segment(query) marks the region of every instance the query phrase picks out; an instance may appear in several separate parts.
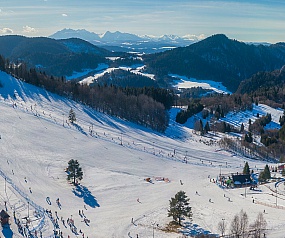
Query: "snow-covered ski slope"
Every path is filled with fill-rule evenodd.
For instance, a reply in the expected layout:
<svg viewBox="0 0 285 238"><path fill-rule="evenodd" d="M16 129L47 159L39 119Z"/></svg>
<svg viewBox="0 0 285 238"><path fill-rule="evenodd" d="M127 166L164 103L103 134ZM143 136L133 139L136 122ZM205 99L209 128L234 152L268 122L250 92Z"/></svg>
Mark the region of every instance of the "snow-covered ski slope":
<svg viewBox="0 0 285 238"><path fill-rule="evenodd" d="M193 213L193 220L183 229L183 233L188 235L207 232L218 233L218 222L224 218L228 226L234 215L242 209L248 213L250 222L254 221L258 212L266 211L264 215L268 225L268 237L283 237L285 230L285 218L284 214L285 198L279 195L278 202L279 208L275 208L275 198L271 195L275 185L270 183L269 188L260 185L261 192L252 192L247 189L247 197L243 196L245 189L223 190L215 183L209 182L209 177L216 178L219 173L241 172L245 161L248 161L251 168L264 168L265 163L240 157L220 149L215 142L219 136L203 138L192 133L192 129L176 124L173 120L164 135L139 126L95 111L83 105L50 93L42 89L23 83L0 71L0 80L3 86L0 90L0 176L0 209L6 209L11 218L11 226L2 230L3 237L21 237L13 218L13 210L22 225L29 219L29 229L32 234L42 232L43 237L52 237L54 228L53 220L57 214L59 227L65 237L83 237L81 230L85 238L128 237L181 237L182 234L164 232L165 225L171 220L167 216L169 201L179 190L184 190L189 198ZM65 170L70 159L78 160L83 169L84 175L80 185L76 188L67 182ZM77 120L75 125L68 124L67 120L70 107L75 111ZM74 234L66 223L68 218L73 220L79 234ZM52 219L46 214L45 209L52 210ZM60 201L60 208L56 202L57 197ZM152 182L146 182L145 178L150 178ZM79 216L79 210L83 211L83 216ZM51 205L46 200L50 197ZM90 222L83 220L85 216ZM252 198L256 201L253 205ZM65 221L64 225L61 218Z"/></svg>

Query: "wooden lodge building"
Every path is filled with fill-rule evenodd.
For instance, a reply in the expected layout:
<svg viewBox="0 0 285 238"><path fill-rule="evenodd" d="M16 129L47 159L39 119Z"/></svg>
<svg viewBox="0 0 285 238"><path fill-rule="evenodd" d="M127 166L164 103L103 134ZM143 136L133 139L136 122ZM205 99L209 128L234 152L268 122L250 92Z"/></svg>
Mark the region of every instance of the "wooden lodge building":
<svg viewBox="0 0 285 238"><path fill-rule="evenodd" d="M247 174L235 174L237 175L232 175L232 178L234 186L237 187L245 186L251 184L252 184L252 182L251 175Z"/></svg>

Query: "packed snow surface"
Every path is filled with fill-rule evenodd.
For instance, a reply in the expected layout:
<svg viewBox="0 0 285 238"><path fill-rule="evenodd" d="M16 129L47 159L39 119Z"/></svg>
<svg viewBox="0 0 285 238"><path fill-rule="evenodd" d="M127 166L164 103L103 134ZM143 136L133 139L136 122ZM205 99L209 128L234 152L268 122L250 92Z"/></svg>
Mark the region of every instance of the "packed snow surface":
<svg viewBox="0 0 285 238"><path fill-rule="evenodd" d="M255 173L264 168L265 162L244 158L221 149L216 142L223 136L210 134L206 137L201 137L193 133L192 129L176 124L173 119L178 109L172 109L170 125L164 135L139 126L95 111L88 107L50 93L44 90L24 83L0 71L0 80L3 86L0 90L0 165L0 209L6 210L10 216L10 226L2 229L3 237L21 237L14 218L19 219L20 227L29 226L23 230L39 235L41 231L44 237L53 237L54 222L57 222L63 237L87 237L91 238L122 237L181 237L182 233L189 236L201 233L209 233L218 234L218 223L224 219L227 226L227 232L234 215L242 209L248 213L250 224L255 220L259 212L263 212L268 225L266 233L272 238L283 237L285 232L285 221L284 210L285 206L284 185L272 183L259 186L257 191L252 191L248 188L230 189L222 189L217 182L210 182L210 179L216 179L219 173L225 174L241 172L246 160ZM170 198L181 190L185 191L190 200L193 213L193 221L185 220L185 227L181 229L181 233L167 233L164 228L172 219L166 216ZM65 169L70 159L78 160L83 170L83 179L77 187L67 182ZM77 120L74 124L68 123L68 114L71 107L75 111ZM67 223L67 218L75 223L72 229ZM278 190L278 201L275 196L275 184ZM147 177L152 182L147 182ZM45 211L51 211L51 215Z"/></svg>

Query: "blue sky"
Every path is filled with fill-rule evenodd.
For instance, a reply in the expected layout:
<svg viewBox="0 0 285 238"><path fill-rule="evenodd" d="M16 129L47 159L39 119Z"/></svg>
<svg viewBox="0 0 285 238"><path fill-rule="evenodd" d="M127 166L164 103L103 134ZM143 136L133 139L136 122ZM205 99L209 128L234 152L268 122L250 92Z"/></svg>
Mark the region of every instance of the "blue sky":
<svg viewBox="0 0 285 238"><path fill-rule="evenodd" d="M285 5L284 1L278 0L211 0L125 0L21 0L2 0L0 3L0 35L11 34L19 34L29 36L48 36L63 28L82 29L98 33L103 33L107 31L116 31L127 32L142 35L147 34L152 35L175 34L181 36L190 34L198 36L202 34L206 36L219 33L223 33L232 38L243 41L269 42L273 43L282 41L285 42Z"/></svg>

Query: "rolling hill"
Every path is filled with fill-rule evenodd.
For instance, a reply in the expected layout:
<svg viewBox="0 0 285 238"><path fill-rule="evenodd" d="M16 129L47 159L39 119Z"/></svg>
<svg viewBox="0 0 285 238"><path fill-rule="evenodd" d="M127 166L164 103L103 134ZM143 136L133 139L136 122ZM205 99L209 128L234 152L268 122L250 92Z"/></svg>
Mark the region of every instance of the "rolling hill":
<svg viewBox="0 0 285 238"><path fill-rule="evenodd" d="M249 44L230 39L224 35L218 34L219 35L214 35L196 43L186 47L181 47L164 52L151 55L146 55L144 59L146 63L148 71L162 77L171 74L175 74L195 78L202 80L212 80L223 83L230 91L235 92L237 89L241 81L250 77L254 74L260 71L270 71L281 68L285 63L285 47L283 43L279 43L269 46Z"/></svg>
<svg viewBox="0 0 285 238"><path fill-rule="evenodd" d="M226 189L219 187L217 183L209 182L209 178L216 179L219 173L227 174L241 171L246 160L255 172L264 167L265 162L244 158L221 149L217 143L223 134L211 135L203 138L192 133L192 129L176 124L173 120L176 108L171 111L171 123L164 135L125 121L111 117L93 110L88 107L20 81L0 71L1 84L0 93L0 125L1 143L0 152L1 156L0 185L4 188L0 192L0 206L11 215L11 226L2 230L3 237L21 237L13 218L13 210L22 227L28 219L28 229L33 234L42 232L43 237L51 237L55 229L63 232L63 236L77 237L69 227L64 225L61 220L72 219L76 228L84 233L85 237L143 237L178 237L182 235L215 234L219 232L216 224L224 218L227 225L231 220L242 209L248 213L250 223L254 221L258 212L266 210L264 215L268 225L267 234L273 238L284 234L284 210L274 207L275 197L269 195L274 187L274 183L259 186L260 192L247 190L244 197L244 189ZM185 225L179 234L166 232L165 227L170 220L167 216L169 201L180 190L184 190L189 197L193 213L193 221L184 220ZM65 170L70 159L78 160L83 169L84 175L80 185L75 187L67 182ZM74 125L68 123L67 118L71 107L76 114L77 119ZM44 210L50 210L53 218L58 217L59 228L55 228L52 220ZM278 202L280 207L285 206L281 187ZM82 216L78 215L79 209L90 222L85 223ZM58 197L60 201L60 207L55 203ZM147 182L145 178L150 178L152 182ZM252 196L256 202L252 204ZM47 196L51 202L49 206Z"/></svg>
<svg viewBox="0 0 285 238"><path fill-rule="evenodd" d="M49 74L57 76L69 76L75 71L79 72L85 69L96 69L99 63L100 64L108 62L106 57L113 56L113 53L95 46L92 44L83 40L73 38L62 40L56 40L44 37L29 38L22 36L0 36L0 54L14 62L22 62L26 63L28 67L36 68Z"/></svg>

